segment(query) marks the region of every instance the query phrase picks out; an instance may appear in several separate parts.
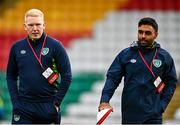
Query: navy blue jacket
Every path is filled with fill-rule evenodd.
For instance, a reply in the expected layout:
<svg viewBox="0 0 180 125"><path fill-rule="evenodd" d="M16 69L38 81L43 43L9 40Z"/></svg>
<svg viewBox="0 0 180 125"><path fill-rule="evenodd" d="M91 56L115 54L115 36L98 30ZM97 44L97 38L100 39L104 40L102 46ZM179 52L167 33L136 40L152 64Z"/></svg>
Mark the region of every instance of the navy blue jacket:
<svg viewBox="0 0 180 125"><path fill-rule="evenodd" d="M108 70L107 74L107 78L102 93L101 102L109 102L115 91L121 81L121 80L124 75L124 86L122 94L122 122L125 123L142 123L149 119L162 119L162 114L166 108L171 99L176 87L177 79L174 63L173 59L168 52L160 47L160 45L155 42L155 49L143 49L142 47L138 46L137 42L134 42L131 47L125 49L120 52L115 59ZM152 69L155 76L159 76L165 84L165 87L159 95L156 91L156 88L153 82L155 79L146 66L138 53L138 49L141 51L146 61L150 65L154 55L156 47L157 49L157 56L154 58L157 59L161 62L159 66L152 65Z"/></svg>
<svg viewBox="0 0 180 125"><path fill-rule="evenodd" d="M61 80L59 87L59 91L57 93L55 90L54 86L48 83L48 82L42 75L43 70L42 68L33 54L32 50L31 50L29 44L28 46L27 38L24 39L19 41L13 45L10 52L8 64L7 69L7 83L13 105L14 106L20 100L22 100L36 102L53 101L60 104L64 97L70 85L72 79L71 70L69 59L64 47L61 43L54 39L49 36L47 36L46 41L44 47L47 51L46 52L42 57L42 63L44 67L44 68L51 67L52 67L52 61L54 58L56 65L57 63L57 69L60 74ZM35 42L31 41L30 42L36 53L39 57L43 41L45 37L45 33L43 33L43 34L39 40Z"/></svg>

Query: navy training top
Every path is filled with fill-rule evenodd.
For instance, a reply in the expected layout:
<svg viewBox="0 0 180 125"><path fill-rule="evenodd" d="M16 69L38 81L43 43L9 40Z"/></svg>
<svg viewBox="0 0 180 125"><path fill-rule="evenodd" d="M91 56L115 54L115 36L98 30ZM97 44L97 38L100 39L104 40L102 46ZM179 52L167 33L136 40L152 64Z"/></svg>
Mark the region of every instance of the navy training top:
<svg viewBox="0 0 180 125"><path fill-rule="evenodd" d="M38 62L33 53L29 45L28 46L27 38L24 39L19 41L13 45L10 52L8 64L7 69L7 83L13 105L19 100L23 100L35 102L40 102L52 100L59 103L60 104L64 97L69 87L72 80L72 77L70 64L68 56L65 50L65 49L61 43L49 36L47 36L43 50L42 59L42 64L45 69L49 67L52 67L52 60L54 59L57 66L57 69L60 75L61 81L59 86L59 90L60 91L56 92L54 86L48 83L47 79L45 79L43 75L42 77L42 72L44 71ZM45 37L45 33L44 32L40 39L35 42L34 42L30 40L30 43L37 55L39 57L43 42Z"/></svg>
<svg viewBox="0 0 180 125"><path fill-rule="evenodd" d="M111 65L107 72L107 78L103 89L101 98L100 102L109 102L114 93L116 89L119 85L123 76L124 76L124 88L123 88L121 105L122 111L122 123L142 123L149 119L156 119L161 118L164 111L169 103L174 92L176 87L177 79L174 62L172 58L168 52L160 47L160 44L155 42L155 49L144 49L137 44L135 41L131 46L121 51L117 56ZM157 55L153 61L152 70L156 77L159 76L165 84L165 88L163 90L161 94L157 94L155 85L153 83L155 79L146 66L142 60L142 59L138 53L138 49L141 51L149 66L154 56L156 47L157 49Z"/></svg>

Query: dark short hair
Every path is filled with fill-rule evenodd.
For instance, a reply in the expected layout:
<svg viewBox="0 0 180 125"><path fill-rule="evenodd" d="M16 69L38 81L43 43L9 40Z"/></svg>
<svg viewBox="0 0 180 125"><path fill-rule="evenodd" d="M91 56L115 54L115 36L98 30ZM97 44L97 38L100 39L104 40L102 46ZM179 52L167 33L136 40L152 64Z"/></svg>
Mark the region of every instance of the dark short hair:
<svg viewBox="0 0 180 125"><path fill-rule="evenodd" d="M155 19L154 19L150 17L145 17L141 19L140 19L138 23L138 27L140 27L142 25L150 25L154 28L157 33L158 31L158 25Z"/></svg>

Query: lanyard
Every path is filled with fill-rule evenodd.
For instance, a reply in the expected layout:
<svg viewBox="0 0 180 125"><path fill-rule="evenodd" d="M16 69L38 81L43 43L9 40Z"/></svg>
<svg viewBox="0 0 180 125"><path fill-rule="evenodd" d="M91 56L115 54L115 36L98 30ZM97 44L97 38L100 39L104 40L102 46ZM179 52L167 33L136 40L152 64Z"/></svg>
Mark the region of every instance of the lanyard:
<svg viewBox="0 0 180 125"><path fill-rule="evenodd" d="M44 68L41 61L42 61L42 50L44 47L46 40L47 34L44 39L43 44L41 48L39 58L38 57L30 43L28 37L27 40L29 45L35 57L39 63L42 68L44 69Z"/></svg>
<svg viewBox="0 0 180 125"><path fill-rule="evenodd" d="M155 53L151 62L150 67L147 63L147 62L143 56L140 50L138 50L138 52L141 58L148 69L153 76L154 78L155 76L152 70L152 65L153 61L155 58L157 54L157 48L155 52Z"/></svg>

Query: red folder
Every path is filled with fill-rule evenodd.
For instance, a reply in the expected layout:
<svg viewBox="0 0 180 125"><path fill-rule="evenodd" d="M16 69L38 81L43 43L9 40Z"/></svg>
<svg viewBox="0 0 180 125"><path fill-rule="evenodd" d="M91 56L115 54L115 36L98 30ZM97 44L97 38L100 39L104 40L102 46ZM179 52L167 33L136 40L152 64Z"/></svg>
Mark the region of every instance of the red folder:
<svg viewBox="0 0 180 125"><path fill-rule="evenodd" d="M97 124L95 125L101 125L103 121L107 118L110 113L113 112L112 108L108 109L100 110L102 111L98 112L97 117Z"/></svg>

